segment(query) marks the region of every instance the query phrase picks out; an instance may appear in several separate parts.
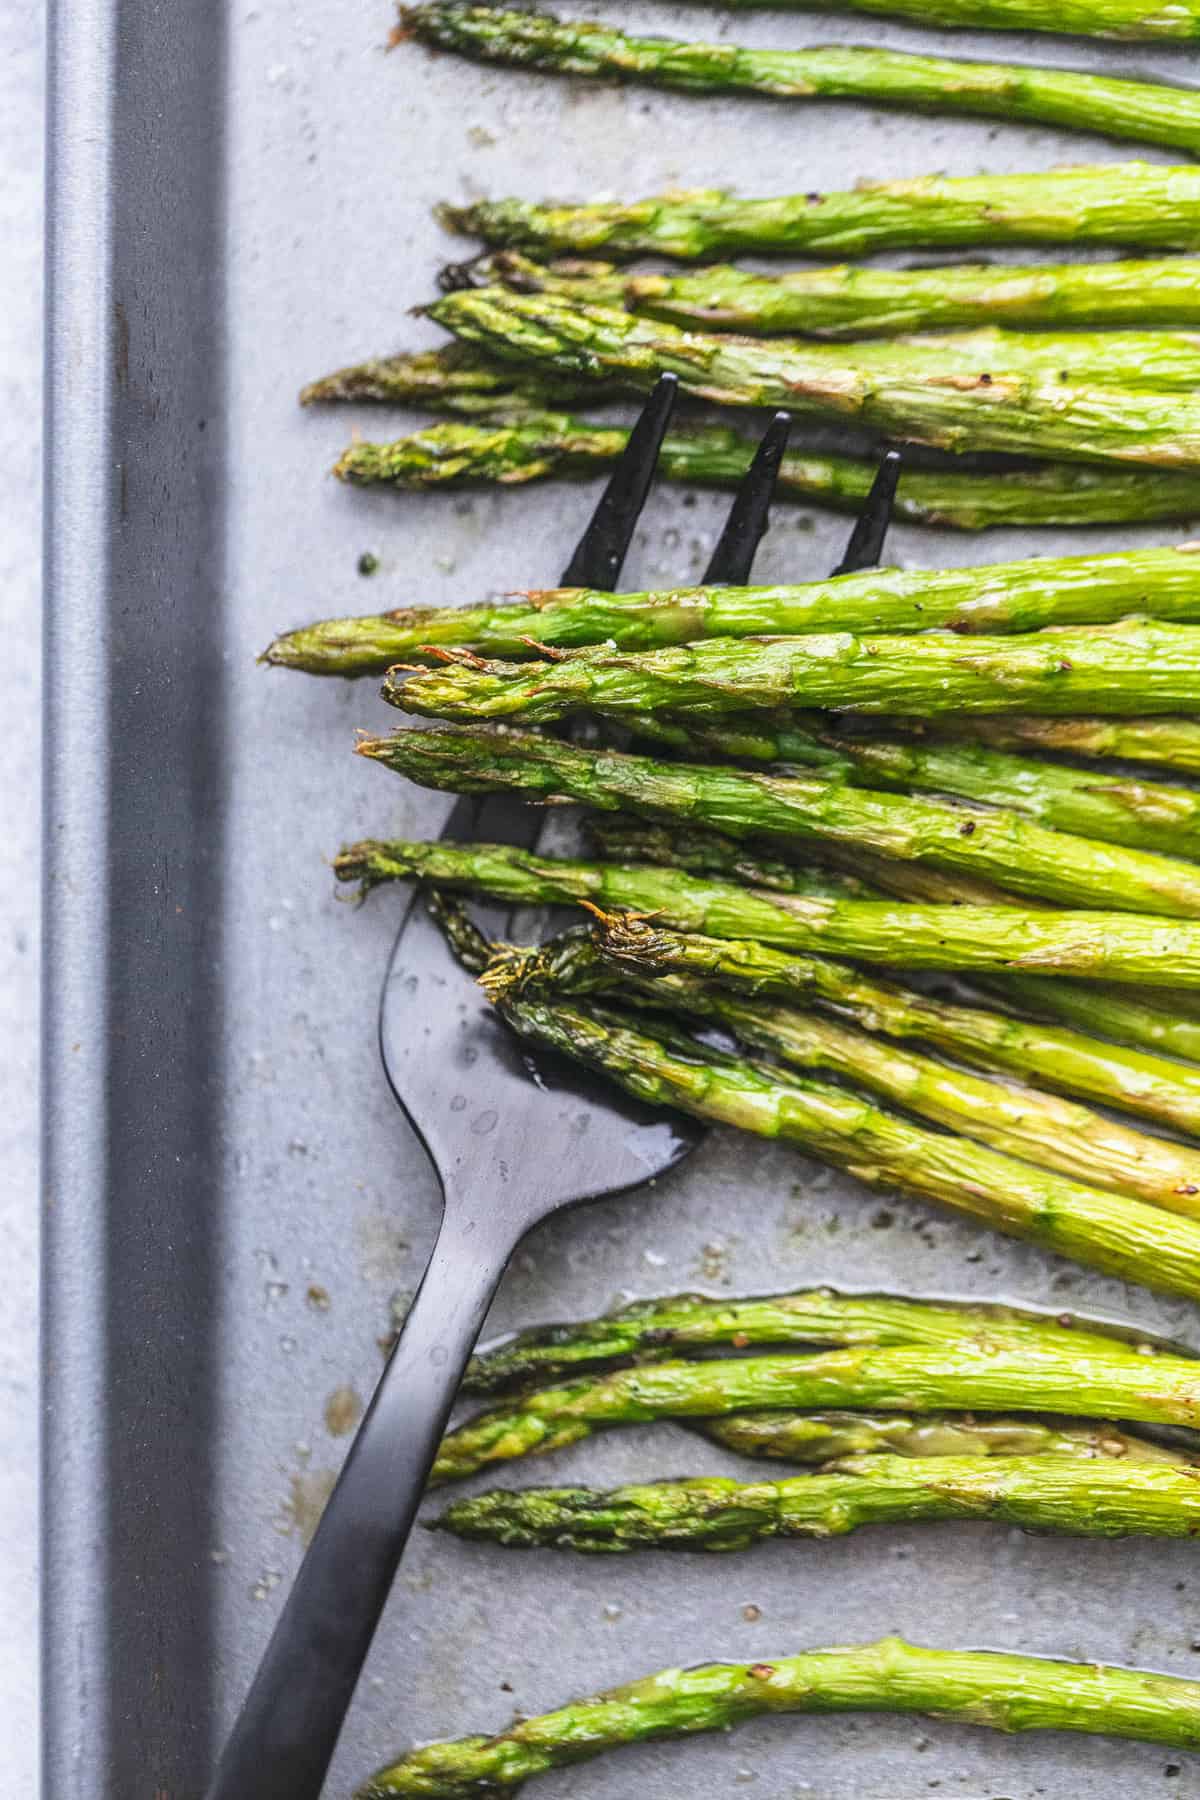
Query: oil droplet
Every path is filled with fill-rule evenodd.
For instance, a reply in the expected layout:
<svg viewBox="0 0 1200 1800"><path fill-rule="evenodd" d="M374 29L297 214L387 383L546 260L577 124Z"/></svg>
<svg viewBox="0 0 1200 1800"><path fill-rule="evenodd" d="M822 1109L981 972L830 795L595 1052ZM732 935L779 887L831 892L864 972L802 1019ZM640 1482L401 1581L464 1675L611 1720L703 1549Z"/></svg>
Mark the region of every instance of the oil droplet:
<svg viewBox="0 0 1200 1800"><path fill-rule="evenodd" d="M335 1437L347 1435L357 1423L363 1412L363 1401L351 1386L340 1386L331 1392L325 1403L324 1414L326 1429Z"/></svg>
<svg viewBox="0 0 1200 1800"><path fill-rule="evenodd" d="M282 1513L286 1534L297 1534L306 1549L310 1543L335 1484L336 1476L332 1470L316 1470L292 1475L290 1483L290 1497L284 1502Z"/></svg>
<svg viewBox="0 0 1200 1800"><path fill-rule="evenodd" d="M294 1352L297 1346L295 1338L287 1334L282 1334L279 1340L279 1348L285 1354L290 1354Z"/></svg>

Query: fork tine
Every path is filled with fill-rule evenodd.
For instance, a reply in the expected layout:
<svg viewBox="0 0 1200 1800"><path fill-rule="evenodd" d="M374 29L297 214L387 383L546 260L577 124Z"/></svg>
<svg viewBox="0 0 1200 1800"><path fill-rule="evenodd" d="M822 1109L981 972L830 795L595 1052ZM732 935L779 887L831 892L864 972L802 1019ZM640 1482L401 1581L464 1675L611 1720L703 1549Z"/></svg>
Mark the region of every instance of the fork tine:
<svg viewBox="0 0 1200 1800"><path fill-rule="evenodd" d="M588 587L608 591L615 590L632 536L652 482L661 446L678 394L678 377L668 373L660 376L632 431L611 478L560 580L563 587Z"/></svg>
<svg viewBox="0 0 1200 1800"><path fill-rule="evenodd" d="M702 579L705 585L742 585L748 581L759 543L769 527L769 511L791 426L791 415L784 410L776 413L763 435L750 466L740 483L721 534Z"/></svg>
<svg viewBox="0 0 1200 1800"><path fill-rule="evenodd" d="M830 572L835 576L856 572L878 564L892 516L894 498L902 466L901 450L891 449L886 452L880 464L862 511L853 528L842 561Z"/></svg>

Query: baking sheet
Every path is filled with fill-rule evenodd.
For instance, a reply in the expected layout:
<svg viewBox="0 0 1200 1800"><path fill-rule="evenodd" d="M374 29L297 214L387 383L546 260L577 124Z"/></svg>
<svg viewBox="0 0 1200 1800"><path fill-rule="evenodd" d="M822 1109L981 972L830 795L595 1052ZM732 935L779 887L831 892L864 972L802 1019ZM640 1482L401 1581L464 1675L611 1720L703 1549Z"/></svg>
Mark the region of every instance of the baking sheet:
<svg viewBox="0 0 1200 1800"><path fill-rule="evenodd" d="M390 1098L375 1050L375 1009L400 897L383 892L360 912L338 904L325 859L355 835L436 832L448 805L352 757L353 730L394 724L370 684L319 683L254 666L272 632L320 614L447 601L553 578L597 491L592 485L420 497L347 491L324 474L353 429L381 437L406 426L394 412L300 412L299 384L357 356L437 339L406 310L432 294L439 264L465 253L430 217L435 199L516 193L580 199L713 184L762 193L847 185L856 179L1168 156L1070 134L836 106L711 101L489 70L409 46L387 55L388 5L64 0L55 8L48 653L47 1793L55 1800L190 1800L249 1680L348 1440L344 1428L375 1379L392 1308L413 1290L432 1240L438 1200L423 1154ZM414 1538L330 1777L336 1795L409 1741L480 1730L673 1662L768 1656L898 1631L930 1645L985 1645L1200 1674L1200 1578L1188 1544L1049 1542L987 1525L874 1529L831 1546L772 1546L731 1558L571 1559ZM496 1306L493 1327L593 1312L621 1299L689 1286L734 1293L824 1282L1093 1307L1198 1342L1191 1310L1080 1271L927 1207L869 1194L791 1151L717 1132L676 1177L548 1224L521 1249ZM1200 1770L1157 1748L1041 1735L1021 1740L911 1719L765 1720L729 1736L637 1749L539 1782L545 1800L658 1800L692 1791L869 1800L922 1794L1200 1796ZM637 5L607 8L634 27L768 44L854 41L1187 78L1195 53L994 35L937 35L886 22ZM512 1473L514 1480L622 1480L745 1466L666 1427L611 1436ZM696 577L724 516L720 496L666 489L652 497L626 572L628 586ZM933 534L897 528L894 558L944 564L1170 540L1184 531ZM846 521L784 505L756 565L764 579L800 578L837 560ZM363 550L381 559L372 580L355 572Z"/></svg>

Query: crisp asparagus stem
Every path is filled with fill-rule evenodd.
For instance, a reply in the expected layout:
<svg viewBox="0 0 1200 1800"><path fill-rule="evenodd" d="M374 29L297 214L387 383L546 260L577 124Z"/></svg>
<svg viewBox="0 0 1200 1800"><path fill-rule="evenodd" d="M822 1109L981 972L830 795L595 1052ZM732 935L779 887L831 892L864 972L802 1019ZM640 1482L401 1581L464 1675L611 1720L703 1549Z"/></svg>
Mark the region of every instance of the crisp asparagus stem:
<svg viewBox="0 0 1200 1800"><path fill-rule="evenodd" d="M1200 516L1200 476L1166 470L1099 468L1077 465L1029 465L1005 474L905 469L894 503L893 517L911 523L976 531L995 526L1084 525L1190 520ZM564 413L531 413L526 417L487 424L442 423L388 443L354 442L343 452L333 471L347 483L421 490L486 482L509 486L559 476L586 475L614 464L629 436L628 426L603 425ZM748 468L756 445L728 427L684 425L666 436L655 471L659 478L721 488L736 485ZM856 515L868 495L879 461L792 449L782 459L776 495Z"/></svg>
<svg viewBox="0 0 1200 1800"><path fill-rule="evenodd" d="M470 607L404 608L373 617L325 620L277 638L262 660L316 674L347 675L382 673L397 661L432 660L428 648L468 648L480 654L510 658L531 657L541 645L570 648L611 643L625 650L645 650L705 638L800 634L828 629L906 632L940 626L960 632L1018 633L1049 625L1111 623L1132 612L1177 623L1200 622L1200 558L1194 545L1095 556L1043 559L933 571L877 570L797 585L738 588L713 587L620 594L576 589L533 591L507 600Z"/></svg>
<svg viewBox="0 0 1200 1800"><path fill-rule="evenodd" d="M824 843L804 846L802 863L780 861L761 848L710 830L661 826L620 815L596 815L587 821L588 834L599 857L604 861L646 863L687 869L782 892L877 900L887 896L935 904L997 905L1029 904L995 885L910 862L875 855L860 848Z"/></svg>
<svg viewBox="0 0 1200 1800"><path fill-rule="evenodd" d="M994 324L1022 327L1188 327L1200 323L1200 263L1193 259L1002 266L979 264L908 269L875 269L850 265L767 274L722 264L693 273L628 274L612 263L566 259L547 264L504 249L455 268L453 286L505 286L519 292L550 293L602 305L623 305L632 311L684 326L769 335L784 334L857 339Z"/></svg>
<svg viewBox="0 0 1200 1800"><path fill-rule="evenodd" d="M845 1294L826 1289L732 1300L685 1294L640 1302L598 1318L531 1328L472 1360L463 1384L468 1393L492 1393L516 1383L616 1362L661 1360L726 1344L738 1349L770 1345L845 1346L859 1344L960 1344L986 1349L997 1343L1029 1344L1068 1354L1081 1347L1104 1351L1123 1348L1139 1356L1153 1350L1145 1339L1066 1314L1055 1316L988 1303L945 1303L905 1299L886 1294ZM851 1453L849 1449L830 1451L830 1456Z"/></svg>
<svg viewBox="0 0 1200 1800"><path fill-rule="evenodd" d="M962 808L813 779L771 776L711 765L663 764L649 758L572 746L530 734L458 735L405 732L390 740L363 740L358 749L427 781L439 768L453 767L474 785L486 772L487 784L570 798L606 810L624 809L653 818L710 824L737 836L826 839L1000 883L1012 891L1075 905L1184 917L1200 916L1200 868L1190 862L1057 833L1011 811Z"/></svg>
<svg viewBox="0 0 1200 1800"><path fill-rule="evenodd" d="M516 199L442 206L440 216L449 227L498 246L523 248L540 255L663 256L698 262L741 252L841 257L902 248L932 249L1038 243L1111 244L1171 249L1200 248L1200 169L1133 162L1062 168L1047 172L949 178L939 175L893 182L863 184L848 190L748 200L718 189L667 193L638 201L575 206L538 204Z"/></svg>
<svg viewBox="0 0 1200 1800"><path fill-rule="evenodd" d="M1196 153L1200 148L1200 97L1191 89L1034 66L993 64L842 45L799 50L759 50L726 43L683 42L660 37L634 36L598 22L562 21L552 16L448 0L429 0L402 10L402 34L484 61L577 76L598 76L699 93L751 92L777 98L867 100L913 110L980 115L1061 125Z"/></svg>
<svg viewBox="0 0 1200 1800"><path fill-rule="evenodd" d="M635 736L661 742L692 756L788 763L819 769L826 777L871 788L949 795L1027 813L1049 828L1126 846L1194 858L1200 857L1200 793L1194 788L1085 771L1034 757L1019 757L970 742L922 743L878 737L846 735L784 716L778 724L755 715L716 724L644 715L633 726Z"/></svg>
<svg viewBox="0 0 1200 1800"><path fill-rule="evenodd" d="M1171 1059L1064 1028L1040 1025L1011 1015L939 999L868 976L842 963L778 951L762 944L672 932L631 919L617 919L598 931L599 949L612 963L634 975L678 975L723 983L752 995L774 996L824 1008L866 1030L890 1039L923 1041L976 1066L1033 1081L1052 1090L1088 1099L1200 1136L1200 1071ZM1065 988L1089 998L1092 991L1056 981L1030 979L1029 1010L1052 1010L1054 997ZM1019 976L992 985L995 995L1009 1006L1026 1002ZM1191 1210L1194 1198L1184 1195L1178 1210Z"/></svg>
<svg viewBox="0 0 1200 1800"><path fill-rule="evenodd" d="M538 368L581 374L646 390L665 372L675 373L684 392L729 406L786 406L797 414L843 424L849 420L894 437L952 451L993 451L1058 460L1188 468L1200 467L1200 403L1193 395L1101 386L1068 368L1066 384L1058 376L983 367L949 377L930 372L924 354L911 371L906 347L895 344L893 360L864 359L852 346L837 352L796 339L764 340L691 332L608 308L503 290L454 292L433 303L428 311L455 336Z"/></svg>
<svg viewBox="0 0 1200 1800"><path fill-rule="evenodd" d="M434 1522L439 1530L512 1548L547 1548L588 1552L621 1552L641 1549L740 1550L770 1538L825 1538L847 1534L865 1525L984 1518L1032 1531L1112 1538L1128 1536L1191 1537L1200 1532L1200 1486L1192 1469L1135 1462L1091 1463L1053 1455L1013 1457L997 1463L973 1455L919 1459L873 1454L840 1459L814 1474L750 1483L714 1476L630 1486L606 1492L586 1488L495 1490L455 1502Z"/></svg>
<svg viewBox="0 0 1200 1800"><path fill-rule="evenodd" d="M1042 0L839 0L836 10L905 18L922 24L966 28L1057 32L1131 40L1186 39L1200 35L1200 17L1193 0L1184 0L1180 6L1161 6L1151 0L1067 0L1066 4L1045 5ZM723 4L735 10L753 10L763 7L807 11L812 0L721 0Z"/></svg>
<svg viewBox="0 0 1200 1800"><path fill-rule="evenodd" d="M808 898L693 877L682 871L548 858L503 846L398 840L364 841L342 850L333 863L337 878L366 892L381 883L414 878L523 905L583 904L652 915L665 927L884 964L942 970L1033 971L1200 989L1200 926L1107 912L1028 911L1018 907L970 907ZM374 740L370 751L409 773L417 765L395 747L419 735L409 731L392 740ZM420 777L432 786L434 770L427 766ZM456 769L449 784L466 779Z"/></svg>
<svg viewBox="0 0 1200 1800"><path fill-rule="evenodd" d="M594 403L600 397L595 383L539 370L521 371L477 351L468 345L455 343L425 352L402 353L373 359L337 371L304 387L299 397L302 405L330 402L377 402L467 414L509 413L572 404L584 396Z"/></svg>
<svg viewBox="0 0 1200 1800"><path fill-rule="evenodd" d="M909 1114L959 1132L1033 1164L1185 1216L1200 1218L1200 1150L1128 1128L1089 1108L1021 1084L990 1079L877 1040L868 1033L816 1014L718 990L693 974L641 974L628 954L611 960L610 990L622 994L633 983L639 995L669 1011L725 1027L745 1044L812 1074L831 1075L902 1107ZM591 970L578 981L579 953L570 942L561 963L554 944L526 954L524 973L519 956L504 959L504 991L532 992L552 1001L556 994L597 991ZM656 936L645 926L633 926L633 935Z"/></svg>
<svg viewBox="0 0 1200 1800"><path fill-rule="evenodd" d="M812 1413L764 1411L689 1422L690 1429L730 1450L750 1457L818 1465L840 1457L885 1454L917 1458L969 1456L973 1458L1053 1455L1094 1460L1098 1458L1181 1465L1194 1464L1196 1456L1104 1423L966 1414L930 1413L917 1414L836 1412Z"/></svg>
<svg viewBox="0 0 1200 1800"><path fill-rule="evenodd" d="M938 734L981 741L997 748L1024 748L1065 753L1082 758L1105 759L1153 763L1185 773L1200 776L1200 723L1191 718L1088 718L1052 719L1019 717L981 717L952 722L938 721Z"/></svg>
<svg viewBox="0 0 1200 1800"><path fill-rule="evenodd" d="M1014 972L1001 984L980 984L1004 1003L1096 1032L1102 1037L1160 1052L1164 1058L1182 1059L1175 1079L1191 1082L1196 1072L1187 1067L1187 1062L1200 1063L1200 1021L1144 1002L1123 992L1109 990L1096 985L1048 979Z"/></svg>
<svg viewBox="0 0 1200 1800"><path fill-rule="evenodd" d="M1189 1749L1200 1746L1200 1682L1098 1663L1079 1664L989 1651L928 1650L891 1638L874 1644L822 1649L760 1662L675 1668L510 1725L498 1735L465 1737L415 1749L376 1774L360 1789L356 1800L464 1800L473 1795L508 1793L532 1776L580 1762L620 1745L732 1727L761 1714L878 1711L921 1714L1004 1730L1063 1729L1156 1742Z"/></svg>
<svg viewBox="0 0 1200 1800"><path fill-rule="evenodd" d="M1200 695L1200 628L1128 618L1114 625L1053 627L1012 637L977 637L966 643L952 630L860 635L844 630L762 640L719 638L634 653L595 646L525 664L483 659L470 651L444 650L442 666L413 673L402 664L385 678L384 697L409 712L452 719L546 724L583 709L623 721L658 712L706 720L741 711L797 706L845 708L860 714L1002 712L1033 708L1052 716L1070 715L1088 705L1103 713L1168 711Z"/></svg>
<svg viewBox="0 0 1200 1800"><path fill-rule="evenodd" d="M1190 326L1200 323L1200 261L1180 258L1141 262L1124 261L1011 267L979 265L901 270L840 266L767 275L727 265L686 274L650 274L629 276L618 302L612 281L577 282L570 293L596 304L624 303L632 310L688 328L698 327L752 334L788 334L854 338L978 326L985 322L1018 327L1103 327ZM498 263L497 280L516 283Z"/></svg>

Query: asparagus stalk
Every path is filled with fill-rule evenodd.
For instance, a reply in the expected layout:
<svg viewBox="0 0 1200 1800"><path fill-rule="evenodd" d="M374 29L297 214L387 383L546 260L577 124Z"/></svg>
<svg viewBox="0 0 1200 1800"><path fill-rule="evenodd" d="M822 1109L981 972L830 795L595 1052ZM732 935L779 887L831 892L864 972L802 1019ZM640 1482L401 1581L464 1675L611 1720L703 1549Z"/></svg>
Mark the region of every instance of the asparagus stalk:
<svg viewBox="0 0 1200 1800"><path fill-rule="evenodd" d="M776 777L716 766L659 763L649 758L577 747L531 734L450 734L413 732L385 740L363 740L357 748L428 785L440 785L448 772L472 789L501 787L570 798L602 810L627 810L650 818L708 823L736 836L827 839L863 847L878 854L979 876L1015 891L1069 904L1182 917L1200 916L1200 868L1188 862L1053 832L1013 812L972 810L796 777Z"/></svg>
<svg viewBox="0 0 1200 1800"><path fill-rule="evenodd" d="M765 945L672 932L631 919L611 921L598 934L601 954L631 975L672 975L724 983L753 995L770 995L818 1006L888 1039L920 1040L981 1068L1030 1080L1052 1090L1089 1099L1200 1136L1200 1071L1171 1059L1073 1031L936 998L877 979L831 960L785 953ZM1020 977L993 984L996 996L1009 1005L1027 1003L1030 1010L1050 1010L1062 982L1030 979L1036 994L1027 1001ZM1178 1210L1193 1210L1194 1196L1181 1195ZM1052 992L1048 1004L1040 997L1046 988Z"/></svg>
<svg viewBox="0 0 1200 1800"><path fill-rule="evenodd" d="M428 312L457 337L535 367L585 374L645 391L664 371L676 374L683 392L730 406L786 406L800 415L845 424L848 419L890 436L953 451L993 451L1058 460L1194 468L1200 464L1200 403L1192 396L1096 385L1081 372L1087 358L1073 359L1066 384L1059 376L985 367L931 374L927 357L900 345L887 363L861 357L857 346L832 355L828 347L790 340L761 340L681 331L675 326L549 296L491 290L452 293L433 303Z"/></svg>
<svg viewBox="0 0 1200 1800"><path fill-rule="evenodd" d="M1038 0L839 0L838 10L905 18L924 24L966 28L1063 32L1075 35L1151 41L1160 39L1189 38L1200 34L1200 16L1191 0L1178 7L1154 7L1149 0L1104 0L1098 5L1091 0L1069 0L1066 5L1048 8ZM730 8L756 9L760 6L780 6L790 10L805 10L810 0L722 0Z"/></svg>
<svg viewBox="0 0 1200 1800"><path fill-rule="evenodd" d="M1026 1344L1069 1355L1081 1347L1103 1352L1122 1348L1139 1355L1153 1352L1146 1340L1066 1315L1055 1316L989 1303L945 1303L905 1299L886 1294L846 1294L823 1288L796 1293L726 1300L688 1293L640 1302L598 1318L526 1329L492 1350L473 1357L463 1384L468 1393L492 1393L527 1381L620 1362L661 1360L726 1345L739 1349L771 1345L846 1346L860 1344L960 1344L985 1351L995 1344ZM829 1456L853 1453L847 1449L830 1451Z"/></svg>
<svg viewBox="0 0 1200 1800"><path fill-rule="evenodd" d="M847 1534L867 1525L984 1518L1031 1531L1114 1538L1127 1536L1192 1537L1200 1530L1200 1488L1192 1469L1135 1462L1091 1463L1053 1455L1012 1457L997 1463L973 1455L920 1459L874 1454L840 1459L814 1474L750 1483L713 1475L599 1491L587 1488L494 1490L453 1503L435 1522L436 1529L513 1548L537 1548L612 1553L642 1549L741 1550L771 1538L826 1538Z"/></svg>
<svg viewBox="0 0 1200 1800"><path fill-rule="evenodd" d="M990 905L1022 904L1015 896L989 883L842 845L806 845L801 866L772 858L766 851L711 830L669 828L619 815L597 815L588 821L588 833L601 860L641 862L719 875L747 886L818 896L881 900L886 895L931 904Z"/></svg>
<svg viewBox="0 0 1200 1800"><path fill-rule="evenodd" d="M1154 763L1193 775L1200 775L1200 723L1191 718L1084 718L1058 719L1007 717L975 718L950 723L939 721L939 734L980 740L997 748L1026 748L1071 754L1078 757Z"/></svg>
<svg viewBox="0 0 1200 1800"><path fill-rule="evenodd" d="M695 93L753 93L777 98L866 100L913 110L988 116L1058 125L1195 152L1200 151L1200 96L1190 89L1033 66L993 64L842 45L799 50L760 50L724 43L683 42L660 37L636 36L597 22L562 21L553 16L443 0L402 9L402 35L486 62L578 76L609 78Z"/></svg>
<svg viewBox="0 0 1200 1800"><path fill-rule="evenodd" d="M1019 907L933 906L809 898L700 879L678 870L620 866L543 857L504 846L366 840L342 850L333 863L339 881L359 883L361 893L388 881L417 878L454 890L482 893L515 905L588 905L652 915L665 927L890 965L901 962L910 968L1046 972L1103 979L1129 979L1149 985L1200 988L1200 926L1114 913L1027 911ZM374 754L392 757L393 740L380 740Z"/></svg>
<svg viewBox="0 0 1200 1800"><path fill-rule="evenodd" d="M1024 812L1051 829L1147 850L1200 858L1200 793L1195 788L1098 774L1038 758L1013 756L973 742L925 743L808 729L802 721L784 716L779 724L752 716L714 724L650 716L639 717L633 732L697 757L715 756L816 767L827 778L871 788L947 795Z"/></svg>
<svg viewBox="0 0 1200 1800"><path fill-rule="evenodd" d="M840 1457L884 1454L925 1459L938 1456L980 1458L1049 1455L1087 1459L1108 1458L1179 1465L1193 1463L1193 1456L1105 1423L1093 1425L1078 1421L1043 1421L1028 1417L962 1414L871 1414L851 1412L806 1413L770 1411L691 1421L690 1428L726 1448L751 1457L820 1465Z"/></svg>
<svg viewBox="0 0 1200 1800"><path fill-rule="evenodd" d="M965 644L954 631L859 635L846 631L762 640L719 638L639 652L592 647L529 664L484 660L471 651L443 650L441 666L413 674L401 664L385 678L384 697L407 711L440 718L547 724L581 710L635 722L656 712L709 719L741 711L796 706L851 708L855 713L889 715L922 708L928 715L1037 709L1058 717L1087 706L1118 716L1137 707L1151 713L1190 703L1200 691L1200 629L1129 618L1114 625L1054 627L1010 638L978 637Z"/></svg>
<svg viewBox="0 0 1200 1800"><path fill-rule="evenodd" d="M326 620L282 636L265 651L263 661L316 674L347 675L382 673L397 661L433 660L431 649L465 647L479 654L512 658L531 657L540 645L569 648L611 643L625 650L645 650L704 638L802 634L827 629L905 632L940 626L960 632L1026 632L1045 625L1113 623L1132 612L1177 623L1200 622L1200 566L1195 545L1093 556L1043 559L933 571L877 570L792 586L714 587L618 594L586 589L535 590L510 599L470 607L408 608L363 618Z"/></svg>
<svg viewBox="0 0 1200 1800"><path fill-rule="evenodd" d="M1200 477L1185 472L1050 464L1002 474L914 469L904 471L892 515L908 523L975 531L995 526L1086 525L1188 520L1200 516ZM491 482L507 486L556 477L592 474L614 464L628 438L628 426L602 425L565 413L531 413L521 418L486 424L442 423L388 443L354 442L341 454L333 472L349 484L419 490ZM726 426L684 426L665 436L655 475L671 481L723 488L736 485L750 464L755 444ZM839 512L858 513L870 489L878 460L792 449L783 458L776 489L779 498L806 501Z"/></svg>
<svg viewBox="0 0 1200 1800"><path fill-rule="evenodd" d="M519 292L549 293L601 305L624 305L631 311L690 328L700 327L758 335L796 334L830 338L860 338L973 327L988 324L1046 328L1192 326L1200 321L1200 263L1188 258L1015 266L979 264L908 269L876 269L851 265L768 274L720 264L692 273L628 274L612 263L567 258L547 264L505 249L452 268L443 288L504 286Z"/></svg>
<svg viewBox="0 0 1200 1800"><path fill-rule="evenodd" d="M448 227L502 247L524 248L537 255L602 255L623 259L647 254L704 262L739 253L847 257L906 247L928 250L1032 243L1111 244L1171 249L1200 248L1200 169L1133 162L1061 168L1046 172L949 178L939 175L894 182L862 184L849 190L751 199L718 190L671 192L639 201L574 206L538 204L516 199L441 206L440 217Z"/></svg>
<svg viewBox="0 0 1200 1800"><path fill-rule="evenodd" d="M1047 979L1013 972L1002 985L981 984L1004 1002L1040 1016L1079 1025L1106 1038L1162 1052L1164 1058L1186 1059L1200 1064L1200 1021L1146 1003L1119 990ZM1176 1065L1176 1079L1191 1082L1193 1072L1183 1063Z"/></svg>
<svg viewBox="0 0 1200 1800"><path fill-rule="evenodd" d="M605 1072L630 1091L710 1120L794 1142L871 1185L895 1186L983 1219L1007 1234L1030 1238L1050 1250L1145 1285L1194 1297L1200 1294L1200 1223L1041 1169L967 1139L928 1131L880 1109L864 1096L732 1058L696 1058L621 1020L584 1012L567 1000L545 1002L495 993L493 998L518 1033ZM797 1400L767 1393L760 1405L835 1405L833 1398ZM927 1404L970 1405L969 1400L929 1398ZM909 1404L900 1396L867 1404Z"/></svg>
<svg viewBox="0 0 1200 1800"><path fill-rule="evenodd" d="M872 1035L813 1013L717 990L693 975L673 974L636 978L638 992L658 1006L726 1028L745 1044L812 1074L831 1075L896 1104L915 1117L941 1125L1033 1164L1185 1216L1200 1219L1200 1151L1128 1128L1089 1108L1027 1086L997 1081L876 1040ZM561 972L553 945L526 956L537 992L579 992L573 944ZM629 956L610 968L609 989L631 981ZM521 970L507 964L504 983L530 992ZM595 988L589 974L583 991Z"/></svg>
<svg viewBox="0 0 1200 1800"><path fill-rule="evenodd" d="M629 1743L732 1727L761 1714L877 1711L912 1712L1005 1730L1064 1729L1194 1748L1200 1744L1200 1682L1136 1670L983 1651L928 1650L891 1638L874 1644L817 1650L768 1661L671 1669L510 1726L495 1736L473 1736L417 1748L373 1776L359 1791L357 1800L462 1800L471 1795L509 1792L531 1777Z"/></svg>
<svg viewBox="0 0 1200 1800"><path fill-rule="evenodd" d="M1098 327L1193 326L1200 321L1200 263L1191 258L1174 259L1021 266L968 265L896 270L846 266L768 274L725 265L685 274L659 273L630 276L619 297L613 279L576 282L570 291L577 298L601 304L625 303L632 311L685 327L770 335L794 333L834 339L975 327L985 322L1018 327ZM495 275L502 283L517 285L515 274L497 262Z"/></svg>
<svg viewBox="0 0 1200 1800"><path fill-rule="evenodd" d="M479 352L469 345L455 342L431 351L394 354L341 369L302 388L299 398L302 405L332 402L378 402L466 414L514 413L572 404L584 396L594 403L599 396L596 384L542 370L519 370Z"/></svg>

